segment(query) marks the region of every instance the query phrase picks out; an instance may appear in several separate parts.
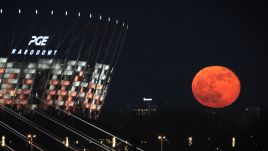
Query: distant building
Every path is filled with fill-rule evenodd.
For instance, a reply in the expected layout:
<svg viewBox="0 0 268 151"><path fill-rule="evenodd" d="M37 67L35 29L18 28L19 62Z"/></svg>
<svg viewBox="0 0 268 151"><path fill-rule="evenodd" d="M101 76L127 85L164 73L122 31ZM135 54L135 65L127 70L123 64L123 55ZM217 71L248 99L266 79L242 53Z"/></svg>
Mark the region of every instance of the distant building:
<svg viewBox="0 0 268 151"><path fill-rule="evenodd" d="M155 114L157 113L159 109L159 105L160 101L159 100L149 99L143 98L142 101L138 101L140 102L135 105L131 106L130 105L130 110L135 112L135 114L140 116L149 115Z"/></svg>

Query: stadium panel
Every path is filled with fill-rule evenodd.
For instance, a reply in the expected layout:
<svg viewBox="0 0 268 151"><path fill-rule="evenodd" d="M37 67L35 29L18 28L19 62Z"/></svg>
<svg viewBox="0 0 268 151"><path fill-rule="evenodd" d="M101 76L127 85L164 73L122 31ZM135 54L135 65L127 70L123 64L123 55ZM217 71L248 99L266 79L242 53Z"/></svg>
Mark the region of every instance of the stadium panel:
<svg viewBox="0 0 268 151"><path fill-rule="evenodd" d="M117 20L113 21L108 17L87 15L82 18L80 12L70 15L66 12L58 12L57 16L55 11L45 11L39 14L30 12L23 13L23 9L16 12L6 12L2 10L0 17L6 24L1 26L1 32L9 36L1 36L1 40L0 47L1 51L0 64L0 104L10 106L19 110L35 109L40 107L46 109L52 106L63 109L70 112L85 112L91 118L97 118L104 103L105 99L120 52L125 36L127 28L124 24L119 24Z"/></svg>

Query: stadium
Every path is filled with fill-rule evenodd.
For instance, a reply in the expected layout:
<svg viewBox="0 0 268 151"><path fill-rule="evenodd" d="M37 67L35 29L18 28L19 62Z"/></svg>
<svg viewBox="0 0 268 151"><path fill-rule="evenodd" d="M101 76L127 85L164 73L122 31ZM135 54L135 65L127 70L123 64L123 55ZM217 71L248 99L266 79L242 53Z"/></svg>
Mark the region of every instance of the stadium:
<svg viewBox="0 0 268 151"><path fill-rule="evenodd" d="M29 112L33 109L38 108L45 110L51 110L53 105L53 110L62 109L71 113L82 113L92 119L97 119L104 104L105 100L124 41L128 26L123 23L106 16L92 14L87 12L61 11L51 10L47 11L41 10L25 10L21 9L15 10L10 10L0 9L0 19L2 23L0 27L1 32L0 43L0 104L19 111Z"/></svg>

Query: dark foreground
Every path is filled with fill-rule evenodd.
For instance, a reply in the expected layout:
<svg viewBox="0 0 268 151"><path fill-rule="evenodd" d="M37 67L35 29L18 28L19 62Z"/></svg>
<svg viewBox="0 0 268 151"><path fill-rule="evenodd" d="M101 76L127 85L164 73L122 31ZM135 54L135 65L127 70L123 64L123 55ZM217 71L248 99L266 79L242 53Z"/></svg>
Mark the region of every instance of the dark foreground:
<svg viewBox="0 0 268 151"><path fill-rule="evenodd" d="M104 110L99 120L91 122L108 131L116 135L125 139L135 145L149 151L160 151L160 140L157 136L164 136L167 138L162 140L164 151L186 150L193 151L214 151L218 150L225 151L264 151L268 149L268 142L265 135L268 131L267 129L268 109L257 107L214 110L210 109L168 106L161 108L154 106L139 106L131 107L131 106L120 110L114 111ZM91 151L100 150L92 144L75 135L69 131L46 119L34 113L28 114L20 113L60 138L68 137L71 143L81 150L87 149ZM1 111L0 120L16 129L23 134L35 133L38 136L33 140L49 150L70 150L62 144L57 142L33 128L5 112ZM67 124L72 126L86 134L104 142L109 142L112 138L106 136L89 126L81 123L69 116L51 111L46 111L50 116L58 119ZM0 136L5 135L7 144L16 150L30 150L30 145L2 127L0 127ZM127 148L122 144L118 143L116 150L134 150L129 147ZM78 116L88 120L83 114ZM235 144L233 141L235 138Z"/></svg>

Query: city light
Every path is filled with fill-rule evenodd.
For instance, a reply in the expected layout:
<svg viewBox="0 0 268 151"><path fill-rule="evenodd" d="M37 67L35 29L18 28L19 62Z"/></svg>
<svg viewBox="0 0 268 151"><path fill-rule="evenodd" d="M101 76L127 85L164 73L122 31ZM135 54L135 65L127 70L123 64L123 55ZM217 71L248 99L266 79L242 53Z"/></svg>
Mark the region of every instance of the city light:
<svg viewBox="0 0 268 151"><path fill-rule="evenodd" d="M124 151L128 151L128 145L125 145L124 147ZM126 144L128 144L128 141L126 141Z"/></svg>
<svg viewBox="0 0 268 151"><path fill-rule="evenodd" d="M236 145L236 138L234 137L232 137L232 147L234 148Z"/></svg>
<svg viewBox="0 0 268 151"><path fill-rule="evenodd" d="M31 151L33 151L33 138L36 138L36 135L34 134L28 134L27 136L29 139L29 143L31 146Z"/></svg>
<svg viewBox="0 0 268 151"><path fill-rule="evenodd" d="M188 145L191 146L192 146L193 140L193 138L192 137L188 137Z"/></svg>
<svg viewBox="0 0 268 151"><path fill-rule="evenodd" d="M2 136L1 145L3 147L6 145L5 140L5 136Z"/></svg>
<svg viewBox="0 0 268 151"><path fill-rule="evenodd" d="M31 135L33 134L28 134L27 137L30 138L35 138L37 136L35 134Z"/></svg>
<svg viewBox="0 0 268 151"><path fill-rule="evenodd" d="M159 140L167 138L164 136L158 136L158 138Z"/></svg>
<svg viewBox="0 0 268 151"><path fill-rule="evenodd" d="M163 151L163 140L166 140L166 137L164 136L159 135L158 138L160 141L160 150Z"/></svg>
<svg viewBox="0 0 268 151"><path fill-rule="evenodd" d="M112 139L112 146L113 148L116 147L116 138L114 136Z"/></svg>
<svg viewBox="0 0 268 151"><path fill-rule="evenodd" d="M143 98L143 101L152 101L152 98Z"/></svg>
<svg viewBox="0 0 268 151"><path fill-rule="evenodd" d="M63 142L65 146L65 147L69 147L69 138L67 137L66 137L64 142L63 140Z"/></svg>

